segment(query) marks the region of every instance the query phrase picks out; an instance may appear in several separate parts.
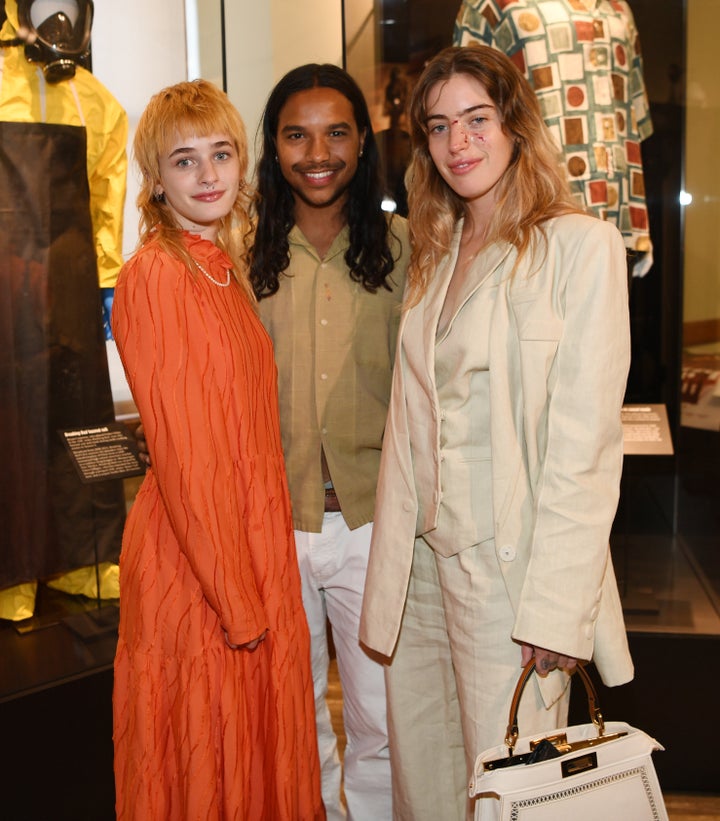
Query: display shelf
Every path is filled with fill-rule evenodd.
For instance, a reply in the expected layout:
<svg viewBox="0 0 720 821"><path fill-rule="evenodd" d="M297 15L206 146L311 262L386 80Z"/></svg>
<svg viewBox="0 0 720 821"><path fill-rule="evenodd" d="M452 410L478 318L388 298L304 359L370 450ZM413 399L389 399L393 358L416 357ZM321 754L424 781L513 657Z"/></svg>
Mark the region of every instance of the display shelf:
<svg viewBox="0 0 720 821"><path fill-rule="evenodd" d="M104 601L99 609L97 602L81 596L72 596L53 590L39 584L34 618L20 622L0 621L0 703L34 693L112 668L117 640L117 617L119 610L117 601ZM94 624L97 629L81 629L83 622L89 627Z"/></svg>

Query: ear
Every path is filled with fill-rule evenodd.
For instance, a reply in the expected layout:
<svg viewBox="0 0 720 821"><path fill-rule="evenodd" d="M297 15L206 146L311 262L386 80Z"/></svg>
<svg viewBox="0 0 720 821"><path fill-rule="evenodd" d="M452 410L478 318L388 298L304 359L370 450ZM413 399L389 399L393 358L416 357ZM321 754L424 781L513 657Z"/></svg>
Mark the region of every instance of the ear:
<svg viewBox="0 0 720 821"><path fill-rule="evenodd" d="M358 157L363 157L365 138L366 140L367 130L363 130L360 134L360 145Z"/></svg>

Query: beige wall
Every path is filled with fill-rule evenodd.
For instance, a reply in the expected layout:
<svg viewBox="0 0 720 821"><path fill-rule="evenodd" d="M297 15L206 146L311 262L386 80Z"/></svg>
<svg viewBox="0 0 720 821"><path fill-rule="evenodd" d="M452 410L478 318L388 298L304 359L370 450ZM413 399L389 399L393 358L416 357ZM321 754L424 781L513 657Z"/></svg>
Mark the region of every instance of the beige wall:
<svg viewBox="0 0 720 821"><path fill-rule="evenodd" d="M375 9L376 3L372 0L357 0L347 4L345 24L347 33L347 68L362 89L372 110L376 90L382 82L379 73L380 57L376 40L377 22Z"/></svg>
<svg viewBox="0 0 720 821"><path fill-rule="evenodd" d="M260 2L256 0L236 0L225 3L226 26L228 93L244 118L252 146L265 102L272 87L287 71L301 64L310 62L342 64L342 6L340 0L275 0Z"/></svg>
<svg viewBox="0 0 720 821"><path fill-rule="evenodd" d="M194 50L199 52L203 76L221 85L220 0L196 0L194 5L183 0L125 0L96 3L93 27L93 70L128 112L131 142L135 125L149 98L163 87L188 78L188 57L186 20L196 19L200 29ZM274 83L290 68L306 62L329 62L342 65L342 0L225 0L228 94L242 114L247 126L251 147L267 96ZM131 166L128 181L123 249L126 258L132 253L137 241L137 216L135 201L138 188L135 169Z"/></svg>
<svg viewBox="0 0 720 821"><path fill-rule="evenodd" d="M718 49L717 32L720 27L720 3L716 0L688 0L687 87L686 97L687 107L685 179L685 189L692 197L692 203L685 208L684 323L698 323L720 319L720 152L718 148L718 136L720 132L720 83L718 79Z"/></svg>

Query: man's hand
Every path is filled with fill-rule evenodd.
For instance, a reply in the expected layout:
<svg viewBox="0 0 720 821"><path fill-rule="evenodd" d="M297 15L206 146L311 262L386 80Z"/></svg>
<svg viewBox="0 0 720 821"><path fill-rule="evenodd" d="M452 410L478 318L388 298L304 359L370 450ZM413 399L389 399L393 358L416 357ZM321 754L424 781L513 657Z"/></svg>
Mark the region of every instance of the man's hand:
<svg viewBox="0 0 720 821"><path fill-rule="evenodd" d="M528 663L534 655L535 661L535 668L537 673L542 677L546 677L550 671L558 668L570 673L577 667L578 659L571 657L542 648L522 643L521 648L521 663L523 667Z"/></svg>
<svg viewBox="0 0 720 821"><path fill-rule="evenodd" d="M142 423L140 423L136 428L134 433L138 450L138 457L147 467L151 467L151 461Z"/></svg>

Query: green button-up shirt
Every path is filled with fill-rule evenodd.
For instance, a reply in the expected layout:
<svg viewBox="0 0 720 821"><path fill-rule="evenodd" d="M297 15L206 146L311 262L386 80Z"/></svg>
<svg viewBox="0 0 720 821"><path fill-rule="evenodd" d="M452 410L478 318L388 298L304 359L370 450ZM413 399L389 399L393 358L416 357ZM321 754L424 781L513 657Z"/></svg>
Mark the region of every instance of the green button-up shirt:
<svg viewBox="0 0 720 821"><path fill-rule="evenodd" d="M295 528L307 532L321 532L324 510L324 490L321 455L323 451L347 527L353 529L373 520L375 495L383 434L391 386L391 377L409 250L406 222L398 216L392 217L393 254L397 261L391 278L392 292L380 287L374 295L351 279L343 257L350 243L347 227L335 239L323 260L296 225L290 232L290 265L281 277L279 292L260 301L260 315L273 340L278 371L281 429Z"/></svg>

